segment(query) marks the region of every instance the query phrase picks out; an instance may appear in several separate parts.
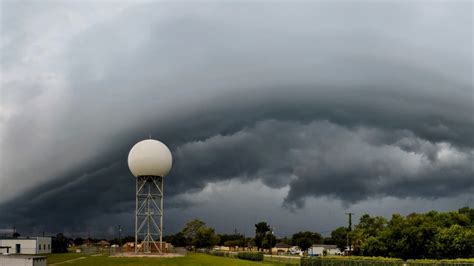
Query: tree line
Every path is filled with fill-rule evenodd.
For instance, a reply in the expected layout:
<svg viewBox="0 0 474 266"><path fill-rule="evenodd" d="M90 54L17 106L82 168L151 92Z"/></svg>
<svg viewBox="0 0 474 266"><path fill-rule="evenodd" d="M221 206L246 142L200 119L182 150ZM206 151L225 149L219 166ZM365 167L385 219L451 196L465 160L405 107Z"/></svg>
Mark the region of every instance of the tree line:
<svg viewBox="0 0 474 266"><path fill-rule="evenodd" d="M286 237L277 239L272 230L271 226L266 222L260 222L255 225L255 237L246 237L245 235L236 233L232 234L216 234L213 228L206 226L205 222L195 219L188 222L181 231L173 235L164 236L165 241L169 242L175 246L183 247L206 248L211 248L215 245L233 247L255 247L261 251L270 249L274 247L279 243L284 243L293 246L299 246L303 251L315 244L319 244L326 243L333 244L330 238L325 238L316 232L302 231L295 234L290 238Z"/></svg>
<svg viewBox="0 0 474 266"><path fill-rule="evenodd" d="M470 258L474 257L474 209L465 206L457 211L447 212L441 212L433 211L422 214L415 213L405 216L398 214L393 214L390 220L380 216L371 216L367 214L361 216L359 222L354 228L344 227L339 227L332 231L329 237L324 237L317 232L303 231L293 234L290 238L286 237L278 239L275 237L269 224L265 222L255 224L255 237L246 237L240 234L216 234L213 228L207 227L204 222L196 219L187 223L181 232L165 237L166 240L176 246L193 246L197 248L209 248L216 245L227 246L256 247L260 250L270 249L278 243L282 243L300 247L303 251L315 244L325 244L336 245L340 250L349 252L354 255L392 257L406 259L439 259Z"/></svg>
<svg viewBox="0 0 474 266"><path fill-rule="evenodd" d="M383 217L378 216L372 217L366 214L361 217L359 222L355 227L353 231L343 227L338 228L332 232L333 238L337 239L338 246L343 246L344 238L348 238L353 249L352 253L356 255L394 257L405 259L441 259L470 258L474 257L474 209L465 206L457 211L449 212L439 212L433 211L422 214L413 213L405 217L399 214L394 214L389 221Z"/></svg>
<svg viewBox="0 0 474 266"><path fill-rule="evenodd" d="M457 211L447 212L432 211L424 214L413 213L406 216L395 214L389 219L379 216L371 216L367 214L360 217L359 222L354 228L344 227L339 227L332 231L330 236L324 237L317 232L305 231L297 232L290 237L276 238L270 225L264 221L255 224L255 235L247 236L234 232L234 234L217 234L214 229L201 220L195 219L188 222L180 232L164 237L164 241L171 243L178 247L211 248L215 245L233 247L255 247L259 250L269 250L279 243L283 243L293 246L297 246L304 251L315 244L324 244L335 245L342 251L349 251L353 255L390 257L406 259L441 259L474 258L474 209L465 206ZM86 242L93 243L100 239L66 238L63 234L59 234L52 240L53 252L66 252L68 243L80 245ZM128 242L134 242L134 237L126 236L120 240L116 239L110 240L111 244L122 244Z"/></svg>

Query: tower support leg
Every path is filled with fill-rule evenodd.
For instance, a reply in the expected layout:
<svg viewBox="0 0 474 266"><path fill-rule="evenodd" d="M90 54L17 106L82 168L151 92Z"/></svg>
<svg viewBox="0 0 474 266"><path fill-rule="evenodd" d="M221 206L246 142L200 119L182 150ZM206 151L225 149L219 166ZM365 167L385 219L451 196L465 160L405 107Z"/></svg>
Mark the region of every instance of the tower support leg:
<svg viewBox="0 0 474 266"><path fill-rule="evenodd" d="M163 178L158 176L140 176L136 178L136 200L135 223L135 253L148 253L155 252L162 253L162 242L163 220Z"/></svg>

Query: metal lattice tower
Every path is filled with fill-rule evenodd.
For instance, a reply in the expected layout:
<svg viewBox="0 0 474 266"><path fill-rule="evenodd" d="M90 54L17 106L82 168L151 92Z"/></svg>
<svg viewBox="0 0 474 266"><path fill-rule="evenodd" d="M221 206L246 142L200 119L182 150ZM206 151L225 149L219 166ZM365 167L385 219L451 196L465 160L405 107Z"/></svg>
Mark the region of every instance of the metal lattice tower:
<svg viewBox="0 0 474 266"><path fill-rule="evenodd" d="M163 216L163 177L157 176L138 176L136 179L136 201L135 224L135 253L141 252L148 253L155 251L162 253ZM140 237L142 239L140 247L138 247L138 241Z"/></svg>
<svg viewBox="0 0 474 266"><path fill-rule="evenodd" d="M135 144L131 149L128 156L128 165L131 172L136 178L136 198L135 221L135 254L140 252L147 253L157 252L161 254L167 251L163 246L163 242L162 238L163 234L163 185L164 177L170 172L172 165L172 154L166 145L159 141L151 139L146 139ZM140 239L141 243L138 243Z"/></svg>

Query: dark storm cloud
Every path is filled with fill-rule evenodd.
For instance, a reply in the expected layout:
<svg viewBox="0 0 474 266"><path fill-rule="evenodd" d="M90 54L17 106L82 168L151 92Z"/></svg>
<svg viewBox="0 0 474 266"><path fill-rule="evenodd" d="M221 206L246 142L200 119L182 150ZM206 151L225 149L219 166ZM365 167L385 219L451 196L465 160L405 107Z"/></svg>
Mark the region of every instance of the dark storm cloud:
<svg viewBox="0 0 474 266"><path fill-rule="evenodd" d="M105 218L133 210L133 181L126 166L126 155L132 144L151 134L169 145L175 158L173 169L166 183L167 206L179 208L192 204L178 196L201 191L208 183L229 180L248 182L259 180L271 188L290 188L282 204L290 208L301 208L307 198L327 197L340 200L347 206L367 199L384 197L433 199L473 192L473 159L474 133L472 73L472 16L469 11L470 3L396 4L324 3L235 4L175 4L161 3L140 5L123 10L108 20L88 24L90 17L86 17L70 39L58 43L56 34L45 34L52 42L37 42L35 47L44 47L39 53L32 53L27 45L12 46L13 41L1 49L17 49L1 63L8 64L3 84L9 88L0 111L9 111L2 118L2 157L0 185L0 226L14 222L34 229L36 221L20 217L41 217L52 231L59 227L81 232L87 224L97 221L93 228L106 228ZM35 7L31 24L25 17L19 30L10 33L8 28L2 26L2 34L18 41L31 36L31 29L23 25L60 25L65 16L44 16ZM15 66L14 57L56 51L46 59L54 59L52 64L20 60ZM69 32L59 26L53 32Z"/></svg>
<svg viewBox="0 0 474 266"><path fill-rule="evenodd" d="M173 172L167 177L165 188L167 193L166 208L179 208L191 206L193 202L183 201L176 196L201 190L209 183L236 179L245 182L260 180L267 186L278 188L289 186L289 192L284 201L285 206L291 208L302 208L307 197L327 197L341 200L346 206L366 199L390 196L398 198L406 197L432 199L455 196L474 192L473 150L456 148L445 142L434 143L420 138L406 130L391 131L365 127L349 128L325 121L304 122L267 120L226 135L219 134L199 141L192 141L172 147L174 162ZM74 232L80 231L84 221L96 217L130 212L133 208L133 179L126 168L124 159L109 167L81 175L76 173L62 180L37 189L29 193L38 197L23 196L12 201L2 209L12 217L4 216L5 221L17 221L17 225L33 229L36 221L18 218L30 215L47 222L38 231L62 227ZM121 224L129 224L131 219L125 219Z"/></svg>
<svg viewBox="0 0 474 266"><path fill-rule="evenodd" d="M217 135L206 140L189 143L179 147L174 153L178 167L173 173L182 184L174 184L173 188L184 191L188 187L202 187L210 181L217 181L223 178L260 179L268 186L281 187L289 185L290 190L284 204L301 207L307 196L317 197L328 196L352 203L372 197L386 196L403 197L423 197L430 198L447 197L464 193L472 193L474 188L473 175L473 149L459 150L447 143L433 143L419 138L409 131L388 131L363 127L350 129L328 122L314 122L307 124L292 122L262 121L253 128L248 128L227 136ZM198 154L199 161L191 159Z"/></svg>

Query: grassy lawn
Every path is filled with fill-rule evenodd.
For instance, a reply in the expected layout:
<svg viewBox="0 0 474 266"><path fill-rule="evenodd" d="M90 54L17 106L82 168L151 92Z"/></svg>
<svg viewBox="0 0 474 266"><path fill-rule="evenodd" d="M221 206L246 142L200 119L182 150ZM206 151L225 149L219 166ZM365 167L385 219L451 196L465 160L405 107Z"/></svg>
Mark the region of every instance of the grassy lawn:
<svg viewBox="0 0 474 266"><path fill-rule="evenodd" d="M129 266L134 265L141 265L145 266L150 265L192 265L196 266L219 265L240 266L247 265L251 266L254 265L284 265L286 264L275 263L266 261L262 262L254 262L237 259L228 258L224 257L220 257L197 253L189 253L186 257L162 259L156 258L119 258L109 257L104 255L100 256L89 256L81 254L70 253L66 254L54 254L48 255L48 265L69 260L76 259L78 260L58 265L85 265L90 266L125 265ZM83 259L78 259L82 257L87 257Z"/></svg>
<svg viewBox="0 0 474 266"><path fill-rule="evenodd" d="M56 253L54 254L48 254L47 257L48 264L51 264L60 262L86 256L84 254L72 253Z"/></svg>
<svg viewBox="0 0 474 266"><path fill-rule="evenodd" d="M286 257L272 256L274 257L265 256L264 261L274 263L274 265L300 265L300 257L289 257L291 258Z"/></svg>

